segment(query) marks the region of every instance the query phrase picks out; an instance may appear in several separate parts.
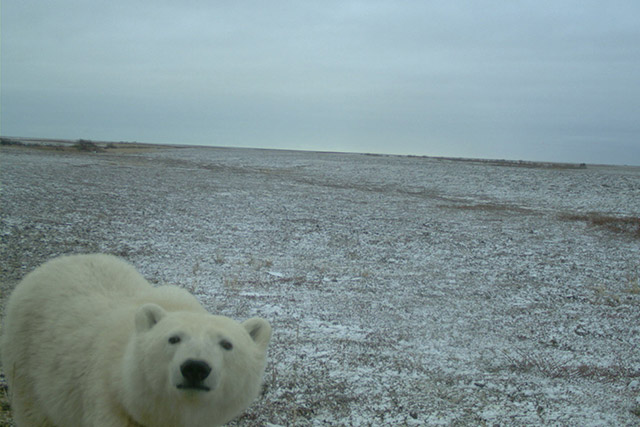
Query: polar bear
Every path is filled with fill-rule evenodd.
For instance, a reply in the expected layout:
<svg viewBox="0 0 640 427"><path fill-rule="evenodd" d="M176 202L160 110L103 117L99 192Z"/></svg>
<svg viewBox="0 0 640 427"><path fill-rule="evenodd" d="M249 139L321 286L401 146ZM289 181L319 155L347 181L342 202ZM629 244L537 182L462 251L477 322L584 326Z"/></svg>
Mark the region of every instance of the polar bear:
<svg viewBox="0 0 640 427"><path fill-rule="evenodd" d="M271 337L271 327L265 319L253 318L240 324L227 317L210 315L193 296L180 288L169 286L153 287L129 264L113 256L97 254L60 257L46 263L29 274L17 285L7 304L1 344L2 365L7 378L14 417L18 426L143 426L147 427L210 426L226 423L244 410L259 393L266 360L266 350Z"/></svg>

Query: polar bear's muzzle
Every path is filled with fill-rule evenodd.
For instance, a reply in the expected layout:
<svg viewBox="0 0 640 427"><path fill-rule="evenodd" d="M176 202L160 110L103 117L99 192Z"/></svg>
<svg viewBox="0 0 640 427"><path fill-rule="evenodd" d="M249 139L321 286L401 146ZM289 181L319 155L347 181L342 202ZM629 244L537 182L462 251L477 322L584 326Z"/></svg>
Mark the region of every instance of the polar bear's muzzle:
<svg viewBox="0 0 640 427"><path fill-rule="evenodd" d="M207 392L212 389L204 382L210 374L212 370L211 366L206 362L202 360L188 359L180 365L180 373L181 371L183 381L177 385L177 389L188 390L203 391Z"/></svg>

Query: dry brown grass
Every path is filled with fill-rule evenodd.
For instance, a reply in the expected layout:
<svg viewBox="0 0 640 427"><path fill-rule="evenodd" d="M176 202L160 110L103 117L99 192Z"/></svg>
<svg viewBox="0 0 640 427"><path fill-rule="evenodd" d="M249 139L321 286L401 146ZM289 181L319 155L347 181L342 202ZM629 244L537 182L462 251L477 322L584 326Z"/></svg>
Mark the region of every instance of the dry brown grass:
<svg viewBox="0 0 640 427"><path fill-rule="evenodd" d="M533 355L521 350L517 350L514 355L505 353L505 357L509 363L509 367L516 372L533 372L551 378L571 379L572 378L581 378L605 382L614 382L620 379L624 379L628 380L633 379L640 378L640 371L632 369L620 363L615 363L608 366L599 366L582 363L574 364L564 361L560 361L556 360L551 356L546 357Z"/></svg>
<svg viewBox="0 0 640 427"><path fill-rule="evenodd" d="M640 238L640 217L632 217L628 216L620 217L602 214L600 213L574 214L565 213L558 215L560 219L568 221L578 221L585 222L590 226L602 228L618 233L629 235L636 238Z"/></svg>
<svg viewBox="0 0 640 427"><path fill-rule="evenodd" d="M534 211L530 209L514 205L509 204L486 202L488 203L466 204L444 205L440 205L440 207L454 209L470 211L490 212L499 213L503 212L506 213L529 214L534 213Z"/></svg>

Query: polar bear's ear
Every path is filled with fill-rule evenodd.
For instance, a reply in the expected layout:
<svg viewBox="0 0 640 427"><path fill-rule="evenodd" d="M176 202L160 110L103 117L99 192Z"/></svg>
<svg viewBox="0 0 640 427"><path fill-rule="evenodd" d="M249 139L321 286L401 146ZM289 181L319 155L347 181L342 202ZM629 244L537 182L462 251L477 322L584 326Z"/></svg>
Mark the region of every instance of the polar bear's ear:
<svg viewBox="0 0 640 427"><path fill-rule="evenodd" d="M136 332L144 332L150 329L157 323L166 315L166 311L161 307L155 304L151 303L147 303L138 308L135 317L135 324Z"/></svg>
<svg viewBox="0 0 640 427"><path fill-rule="evenodd" d="M258 345L261 350L266 350L268 344L270 340L272 333L272 329L269 323L264 319L255 317L245 321L242 324L256 344Z"/></svg>

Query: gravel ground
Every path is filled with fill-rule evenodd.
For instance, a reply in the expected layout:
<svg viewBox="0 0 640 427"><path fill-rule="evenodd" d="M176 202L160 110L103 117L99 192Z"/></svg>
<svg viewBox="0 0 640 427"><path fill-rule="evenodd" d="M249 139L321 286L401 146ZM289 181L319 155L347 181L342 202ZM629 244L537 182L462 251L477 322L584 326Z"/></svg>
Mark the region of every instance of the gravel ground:
<svg viewBox="0 0 640 427"><path fill-rule="evenodd" d="M270 320L275 328L263 395L233 426L305 425L639 425L640 416L640 168L601 166L580 168L371 155L204 148L171 148L129 153L79 153L4 146L0 150L0 288L3 301L20 278L41 263L59 254L105 252L127 258L153 283L173 283L191 290L210 311L241 320L258 314ZM2 401L3 416L9 415L6 399Z"/></svg>

